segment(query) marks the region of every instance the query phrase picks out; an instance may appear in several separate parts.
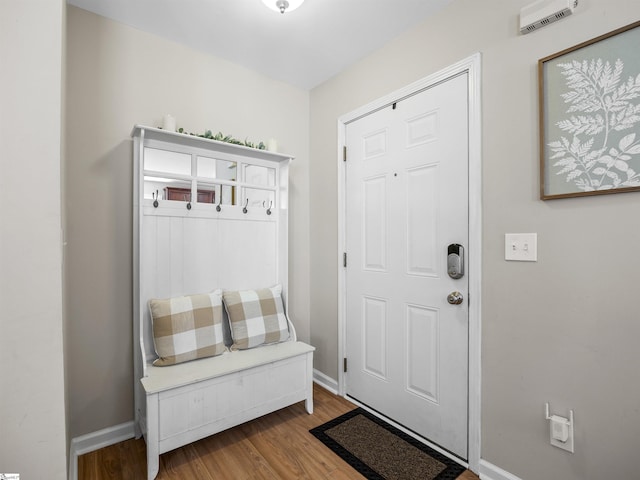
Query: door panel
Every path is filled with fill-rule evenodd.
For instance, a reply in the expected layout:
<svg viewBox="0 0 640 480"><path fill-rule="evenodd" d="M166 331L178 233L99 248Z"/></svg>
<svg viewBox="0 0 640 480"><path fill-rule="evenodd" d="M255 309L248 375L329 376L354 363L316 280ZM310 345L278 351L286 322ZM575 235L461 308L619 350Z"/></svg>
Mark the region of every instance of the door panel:
<svg viewBox="0 0 640 480"><path fill-rule="evenodd" d="M429 165L408 170L407 175L407 258L407 273L414 275L429 276L436 276L438 255L437 242L437 213L439 209L438 201L434 194L439 181L439 170L437 165Z"/></svg>
<svg viewBox="0 0 640 480"><path fill-rule="evenodd" d="M349 155L346 167L346 244L350 261L346 273L346 351L349 367L345 377L347 394L463 458L467 456L468 352L468 279L450 279L446 266L448 244L468 245L468 99L467 74L462 74L346 125L346 138ZM454 291L461 291L466 300L460 305L449 305L447 295Z"/></svg>
<svg viewBox="0 0 640 480"><path fill-rule="evenodd" d="M407 390L412 393L429 401L437 404L439 400L439 341L439 315L437 310L420 306L408 305L406 318L407 326L407 351L405 368L407 373Z"/></svg>
<svg viewBox="0 0 640 480"><path fill-rule="evenodd" d="M387 202L386 194L387 180L384 176L380 176L364 180L363 198L364 262L364 269L371 271L386 271L386 266L387 236L386 213L385 206Z"/></svg>
<svg viewBox="0 0 640 480"><path fill-rule="evenodd" d="M386 301L379 299L365 297L363 300L363 353L364 359L363 363L365 372L384 380L387 374L386 355L386 332L387 328Z"/></svg>

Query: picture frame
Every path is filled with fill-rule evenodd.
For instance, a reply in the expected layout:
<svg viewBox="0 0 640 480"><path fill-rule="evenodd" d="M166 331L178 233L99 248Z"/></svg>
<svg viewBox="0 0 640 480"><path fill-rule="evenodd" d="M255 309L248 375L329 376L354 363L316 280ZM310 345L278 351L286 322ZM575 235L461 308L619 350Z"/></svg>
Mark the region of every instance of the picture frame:
<svg viewBox="0 0 640 480"><path fill-rule="evenodd" d="M640 190L640 21L626 26L538 60L540 141L540 198L544 200L635 191Z"/></svg>

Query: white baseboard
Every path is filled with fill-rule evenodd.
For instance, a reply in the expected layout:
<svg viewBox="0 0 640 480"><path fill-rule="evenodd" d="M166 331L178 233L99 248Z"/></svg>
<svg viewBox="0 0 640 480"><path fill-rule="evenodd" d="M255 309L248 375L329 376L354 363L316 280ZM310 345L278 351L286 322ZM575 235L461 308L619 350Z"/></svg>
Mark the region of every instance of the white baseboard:
<svg viewBox="0 0 640 480"><path fill-rule="evenodd" d="M481 480L521 480L520 478L490 463L485 460L481 459L479 467L479 475Z"/></svg>
<svg viewBox="0 0 640 480"><path fill-rule="evenodd" d="M337 381L319 371L315 369L313 371L313 381L327 390L334 394L338 395L338 385Z"/></svg>
<svg viewBox="0 0 640 480"><path fill-rule="evenodd" d="M78 456L118 443L135 437L133 420L125 423L77 437L73 438L70 445L69 464L69 480L77 480L77 464Z"/></svg>

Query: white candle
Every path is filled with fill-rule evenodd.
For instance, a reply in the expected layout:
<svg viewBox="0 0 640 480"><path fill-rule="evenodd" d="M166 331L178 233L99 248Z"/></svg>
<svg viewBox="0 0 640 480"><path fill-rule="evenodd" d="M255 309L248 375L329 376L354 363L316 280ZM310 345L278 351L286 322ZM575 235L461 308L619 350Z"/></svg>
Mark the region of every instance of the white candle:
<svg viewBox="0 0 640 480"><path fill-rule="evenodd" d="M273 152L277 152L277 142L276 140L272 138L273 139L269 139L267 143L267 150Z"/></svg>
<svg viewBox="0 0 640 480"><path fill-rule="evenodd" d="M171 132L175 132L176 130L176 119L172 116L168 114L167 113L164 117L163 125L163 129Z"/></svg>

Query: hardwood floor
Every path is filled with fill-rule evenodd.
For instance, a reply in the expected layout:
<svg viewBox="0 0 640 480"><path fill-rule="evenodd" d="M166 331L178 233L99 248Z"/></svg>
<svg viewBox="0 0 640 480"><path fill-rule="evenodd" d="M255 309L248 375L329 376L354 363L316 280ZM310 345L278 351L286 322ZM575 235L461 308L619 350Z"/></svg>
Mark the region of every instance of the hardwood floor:
<svg viewBox="0 0 640 480"><path fill-rule="evenodd" d="M309 429L320 425L355 408L350 402L314 384L314 415L308 415L300 403L247 423L161 455L158 480L183 480L304 479L356 480L364 478L345 462L308 433ZM143 438L129 440L80 456L78 460L78 480L131 480L146 479L146 447ZM457 480L478 480L477 476L467 470Z"/></svg>

